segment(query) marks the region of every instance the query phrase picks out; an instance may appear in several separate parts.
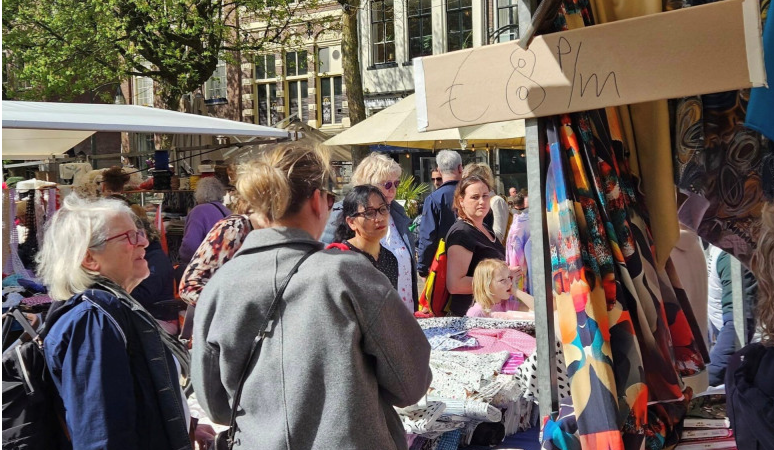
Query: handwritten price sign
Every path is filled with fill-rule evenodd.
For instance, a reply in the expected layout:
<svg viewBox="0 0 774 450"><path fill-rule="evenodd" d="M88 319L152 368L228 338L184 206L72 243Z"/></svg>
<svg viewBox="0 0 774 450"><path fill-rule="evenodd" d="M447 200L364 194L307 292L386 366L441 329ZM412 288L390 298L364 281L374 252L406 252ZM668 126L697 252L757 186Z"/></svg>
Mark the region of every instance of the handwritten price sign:
<svg viewBox="0 0 774 450"><path fill-rule="evenodd" d="M758 5L754 0L728 0L721 2L575 30L536 37L527 50L511 42L423 58L415 63L415 84L418 96L418 128L432 130L535 117L757 86L765 85Z"/></svg>

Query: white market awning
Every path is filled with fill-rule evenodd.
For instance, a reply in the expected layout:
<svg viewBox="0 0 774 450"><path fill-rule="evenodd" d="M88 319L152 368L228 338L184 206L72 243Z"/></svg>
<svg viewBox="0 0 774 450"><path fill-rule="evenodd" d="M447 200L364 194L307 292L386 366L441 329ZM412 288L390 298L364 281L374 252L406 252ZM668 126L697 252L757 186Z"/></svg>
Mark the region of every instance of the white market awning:
<svg viewBox="0 0 774 450"><path fill-rule="evenodd" d="M3 130L2 159L29 159L46 158L63 153L96 132L126 132L236 136L282 139L290 137L288 131L257 125L223 119L132 105L2 101L2 124Z"/></svg>

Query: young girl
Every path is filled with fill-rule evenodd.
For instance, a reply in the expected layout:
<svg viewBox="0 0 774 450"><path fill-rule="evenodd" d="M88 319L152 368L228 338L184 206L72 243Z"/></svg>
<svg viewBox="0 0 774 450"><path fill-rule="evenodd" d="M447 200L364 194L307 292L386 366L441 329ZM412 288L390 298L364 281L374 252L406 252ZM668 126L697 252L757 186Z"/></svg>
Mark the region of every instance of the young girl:
<svg viewBox="0 0 774 450"><path fill-rule="evenodd" d="M513 281L511 272L505 262L497 259L487 259L480 262L474 271L473 282L473 295L475 303L467 312L467 317L486 317L514 319L519 318L526 318L526 314L519 314L514 312L531 312L534 308L534 302L532 296L522 291L513 288Z"/></svg>

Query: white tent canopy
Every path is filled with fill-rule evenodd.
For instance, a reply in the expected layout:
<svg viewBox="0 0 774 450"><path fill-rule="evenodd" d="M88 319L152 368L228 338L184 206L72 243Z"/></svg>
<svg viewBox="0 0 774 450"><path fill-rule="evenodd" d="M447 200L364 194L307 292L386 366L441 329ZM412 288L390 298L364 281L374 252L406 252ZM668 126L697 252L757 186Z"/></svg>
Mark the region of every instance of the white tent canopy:
<svg viewBox="0 0 774 450"><path fill-rule="evenodd" d="M194 134L272 138L282 139L290 137L288 131L229 120L146 107L131 105L32 102L2 101L2 124L3 130L2 159L33 159L46 158L63 153L96 132L131 132L173 134Z"/></svg>

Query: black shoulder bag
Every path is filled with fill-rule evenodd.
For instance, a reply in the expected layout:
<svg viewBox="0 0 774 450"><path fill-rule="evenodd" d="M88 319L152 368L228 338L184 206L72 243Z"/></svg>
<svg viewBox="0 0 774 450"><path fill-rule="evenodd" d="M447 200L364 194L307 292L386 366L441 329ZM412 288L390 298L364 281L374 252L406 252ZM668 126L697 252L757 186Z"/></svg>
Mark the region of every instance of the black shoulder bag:
<svg viewBox="0 0 774 450"><path fill-rule="evenodd" d="M234 438L236 431L236 425L235 421L241 397L242 390L247 377L248 369L253 359L258 357L263 340L266 334L266 330L275 313L279 302L290 280L304 261L316 251L312 250L301 257L285 278L279 288L272 302L268 312L261 326L257 335L254 339L249 355L240 377L239 383L236 389L233 401L231 415L228 429L218 433L215 439L215 450L232 450L234 443Z"/></svg>

